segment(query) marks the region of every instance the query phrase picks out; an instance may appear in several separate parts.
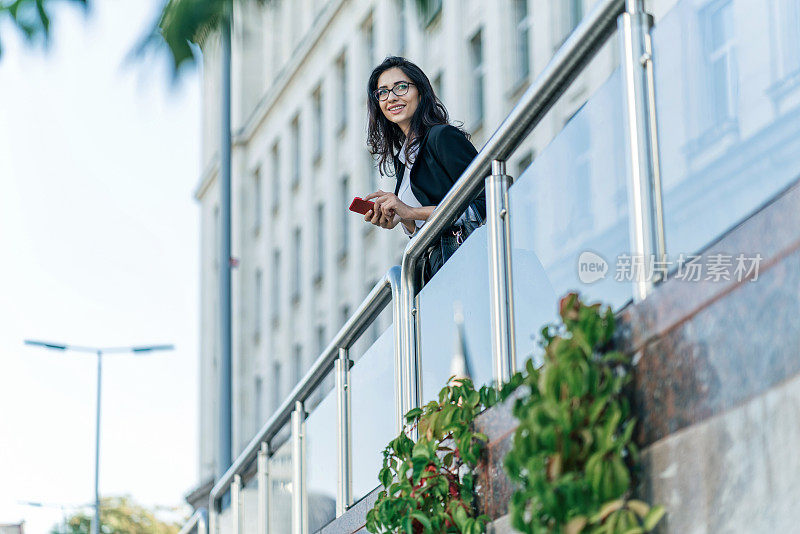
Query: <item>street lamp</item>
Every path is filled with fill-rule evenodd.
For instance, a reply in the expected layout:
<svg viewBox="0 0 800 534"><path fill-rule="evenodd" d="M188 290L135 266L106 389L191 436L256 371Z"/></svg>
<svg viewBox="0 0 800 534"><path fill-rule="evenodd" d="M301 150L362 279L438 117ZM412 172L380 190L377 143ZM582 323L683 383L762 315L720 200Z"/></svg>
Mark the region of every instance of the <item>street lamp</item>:
<svg viewBox="0 0 800 534"><path fill-rule="evenodd" d="M100 528L99 473L100 422L102 366L102 354L125 353L133 353L138 354L159 351L167 351L175 349L173 345L159 345L124 347L108 347L104 348L80 346L30 340L25 340L25 344L56 350L95 353L97 357L97 390L96 413L95 462L94 491L95 495L94 504L94 520L92 524L92 534L99 534Z"/></svg>
<svg viewBox="0 0 800 534"><path fill-rule="evenodd" d="M60 530L62 534L67 534L67 526L66 509L71 509L75 510L87 507L93 507L93 504L78 504L56 503L51 503L28 501L18 501L18 504L38 508L58 508L61 510L62 518L62 522Z"/></svg>

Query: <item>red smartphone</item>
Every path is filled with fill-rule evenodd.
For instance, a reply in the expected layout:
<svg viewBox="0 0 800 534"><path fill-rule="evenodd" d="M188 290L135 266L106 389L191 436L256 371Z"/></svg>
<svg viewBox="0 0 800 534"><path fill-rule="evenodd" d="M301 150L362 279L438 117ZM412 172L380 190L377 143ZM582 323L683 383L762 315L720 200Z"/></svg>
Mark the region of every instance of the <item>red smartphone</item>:
<svg viewBox="0 0 800 534"><path fill-rule="evenodd" d="M359 197L355 197L349 206L349 210L359 214L364 215L370 210L374 209L374 202L365 200Z"/></svg>

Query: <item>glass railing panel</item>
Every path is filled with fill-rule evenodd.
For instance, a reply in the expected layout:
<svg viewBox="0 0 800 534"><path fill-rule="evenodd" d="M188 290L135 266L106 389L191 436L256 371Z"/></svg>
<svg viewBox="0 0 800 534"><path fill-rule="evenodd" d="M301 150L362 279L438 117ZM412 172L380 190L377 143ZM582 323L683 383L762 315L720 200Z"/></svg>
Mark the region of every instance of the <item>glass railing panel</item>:
<svg viewBox="0 0 800 534"><path fill-rule="evenodd" d="M241 498L242 508L242 521L243 533L257 532L258 526L258 488L257 477L254 477L247 481L242 489Z"/></svg>
<svg viewBox="0 0 800 534"><path fill-rule="evenodd" d="M269 511L268 516L269 532L282 533L292 532L292 443L290 439L284 441L268 459L268 484L269 492L268 499ZM287 435L288 427L281 435Z"/></svg>
<svg viewBox="0 0 800 534"><path fill-rule="evenodd" d="M489 316L489 286L486 226L475 230L418 295L418 307L419 341L422 381L422 397L423 403L435 398L452 373L452 367L460 365L453 355L459 354L462 347L469 373L476 385L491 383L492 377L491 346Z"/></svg>
<svg viewBox="0 0 800 534"><path fill-rule="evenodd" d="M653 32L658 120L668 261L676 261L681 253L692 254L702 249L750 214L800 176L800 34L797 1L734 0L707 2L680 0L658 23ZM732 255L753 251L731 251Z"/></svg>
<svg viewBox="0 0 800 534"><path fill-rule="evenodd" d="M233 531L233 507L229 506L225 506L225 508L217 515L217 519L218 531L223 534L232 533Z"/></svg>
<svg viewBox="0 0 800 534"><path fill-rule="evenodd" d="M512 258L516 319L516 332L518 365L536 353L541 326L556 319L558 298L570 291L579 291L588 301L601 300L618 309L631 298L631 281L616 280L615 264L630 251L627 208L627 188L620 72L618 68L570 120L559 134L520 176L509 190L512 237Z"/></svg>
<svg viewBox="0 0 800 534"><path fill-rule="evenodd" d="M335 391L330 391L306 418L305 424L306 474L309 532L315 532L335 518L337 485L337 401Z"/></svg>
<svg viewBox="0 0 800 534"><path fill-rule="evenodd" d="M382 449L397 435L395 404L394 337L393 329L391 325L358 360L351 370L351 415L352 427L353 489L355 500L359 500L379 485L377 474L382 464Z"/></svg>
<svg viewBox="0 0 800 534"><path fill-rule="evenodd" d="M630 280L615 281L615 264L630 251L627 209L627 187L620 73L610 53L613 41L608 44L565 95L568 100L571 92L582 95L597 88L552 140L536 129L530 136L535 145L545 140L541 153L519 173L509 193L511 220L517 366L521 368L527 358L539 355L538 342L541 327L557 318L557 298L569 291L578 291L589 300L603 300L618 309L631 299ZM489 287L486 228L481 228L472 235L419 294L420 345L424 400L433 399L452 372L453 356L459 353L459 343L466 355L473 380L477 386L492 382ZM562 106L556 105L542 123L544 129L556 119Z"/></svg>

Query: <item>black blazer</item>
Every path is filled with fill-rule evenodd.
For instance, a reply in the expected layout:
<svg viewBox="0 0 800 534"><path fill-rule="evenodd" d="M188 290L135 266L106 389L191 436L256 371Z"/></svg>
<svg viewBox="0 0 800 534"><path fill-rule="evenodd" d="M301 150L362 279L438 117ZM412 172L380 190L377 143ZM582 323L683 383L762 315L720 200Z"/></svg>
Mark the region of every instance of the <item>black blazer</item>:
<svg viewBox="0 0 800 534"><path fill-rule="evenodd" d="M423 206L438 205L477 154L477 150L461 131L451 125L433 125L425 135L420 143L416 159L412 167L410 176L412 192ZM486 215L485 189L483 187L472 201L484 220ZM405 166L395 155L394 162L396 177L395 195L399 190L405 170Z"/></svg>

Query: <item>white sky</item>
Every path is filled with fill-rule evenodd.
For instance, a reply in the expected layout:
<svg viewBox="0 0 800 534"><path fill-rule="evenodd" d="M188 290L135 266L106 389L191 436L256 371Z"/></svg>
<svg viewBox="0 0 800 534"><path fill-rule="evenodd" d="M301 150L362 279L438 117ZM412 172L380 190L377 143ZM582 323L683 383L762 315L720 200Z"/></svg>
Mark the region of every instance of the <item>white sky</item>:
<svg viewBox="0 0 800 534"><path fill-rule="evenodd" d="M123 60L155 15L159 0L96 0L88 18L72 6L56 9L51 50L24 47L8 24L0 25L4 54L0 62L0 456L0 523L26 520L26 534L46 533L62 517L59 509L39 509L18 505L19 500L73 505L93 500L94 436L96 359L93 355L59 352L22 346L28 337L82 345L176 344L177 351L144 356L112 355L104 358L100 484L101 495L129 494L146 505L180 506L185 492L196 484L197 444L198 210L191 195L199 175L199 86L196 72L184 77L182 84L172 88L163 56L126 66Z"/></svg>

